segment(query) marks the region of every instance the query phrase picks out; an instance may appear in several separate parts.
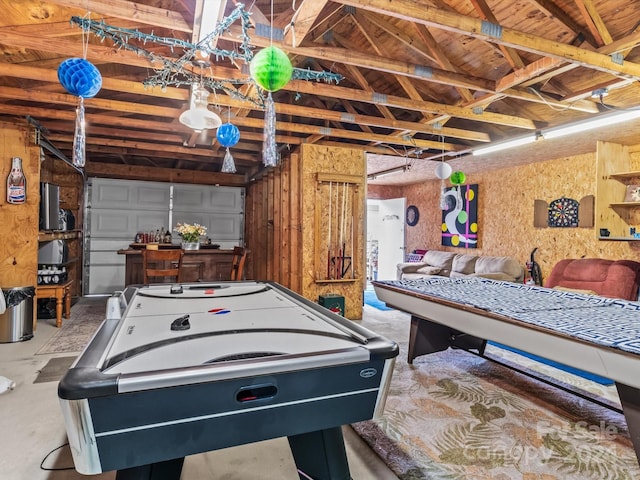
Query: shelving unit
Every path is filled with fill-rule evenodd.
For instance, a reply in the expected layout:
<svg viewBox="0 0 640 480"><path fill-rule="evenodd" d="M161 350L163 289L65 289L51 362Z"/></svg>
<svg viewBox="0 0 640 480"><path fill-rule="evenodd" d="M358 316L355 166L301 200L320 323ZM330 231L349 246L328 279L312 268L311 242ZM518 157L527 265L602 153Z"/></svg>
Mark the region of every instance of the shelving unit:
<svg viewBox="0 0 640 480"><path fill-rule="evenodd" d="M47 241L64 239L65 240L72 239L76 239L80 238L81 234L81 230L73 230L69 231L52 232L40 231L38 234L38 242L43 242Z"/></svg>
<svg viewBox="0 0 640 480"><path fill-rule="evenodd" d="M625 198L627 185L635 181L640 183L640 171L630 171L630 157L628 147L622 145L598 141L596 167L596 191L595 230L598 240L605 241L624 241L631 242L640 241L640 238L631 237L629 233L631 227L640 226L640 202L626 202L621 200ZM610 236L600 236L600 228L607 228L610 232Z"/></svg>

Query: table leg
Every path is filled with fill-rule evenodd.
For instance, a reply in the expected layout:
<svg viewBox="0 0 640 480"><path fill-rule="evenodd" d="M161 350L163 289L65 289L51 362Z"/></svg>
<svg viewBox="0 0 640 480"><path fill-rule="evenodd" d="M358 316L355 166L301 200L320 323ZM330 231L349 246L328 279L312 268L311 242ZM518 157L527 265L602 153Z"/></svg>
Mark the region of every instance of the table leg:
<svg viewBox="0 0 640 480"><path fill-rule="evenodd" d="M58 328L61 327L62 323L63 303L64 289L61 289L60 293L56 292L56 325Z"/></svg>
<svg viewBox="0 0 640 480"><path fill-rule="evenodd" d="M68 319L70 318L71 298L71 287L69 286L65 288L64 295L64 316L67 320Z"/></svg>
<svg viewBox="0 0 640 480"><path fill-rule="evenodd" d="M184 462L184 457L155 463L126 469L118 470L116 476L116 480L179 480Z"/></svg>
<svg viewBox="0 0 640 480"><path fill-rule="evenodd" d="M619 396L629 432L630 437L632 441L637 458L640 462L640 390L636 388L632 387L616 382L616 386Z"/></svg>
<svg viewBox="0 0 640 480"><path fill-rule="evenodd" d="M477 350L482 356L486 346L486 340L481 338L463 333L441 324L419 317L412 315L411 321L407 363L411 364L415 358L421 355L443 351L450 347L468 350Z"/></svg>
<svg viewBox="0 0 640 480"><path fill-rule="evenodd" d="M288 437L289 444L298 470L306 475L299 473L300 479L312 478L316 480L351 480L341 426L327 429Z"/></svg>

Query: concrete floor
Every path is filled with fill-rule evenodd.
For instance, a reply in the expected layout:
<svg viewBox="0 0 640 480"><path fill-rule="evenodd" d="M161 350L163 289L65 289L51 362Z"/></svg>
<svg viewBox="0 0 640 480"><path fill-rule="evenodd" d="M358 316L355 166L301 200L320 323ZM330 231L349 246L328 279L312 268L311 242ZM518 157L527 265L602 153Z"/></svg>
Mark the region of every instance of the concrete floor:
<svg viewBox="0 0 640 480"><path fill-rule="evenodd" d="M39 348L56 332L55 321L40 319L33 339L25 342L0 344L0 375L15 381L15 389L0 395L0 478L4 480L41 480L94 479L99 480L115 478L115 472L85 477L75 472L68 448L62 447L67 441L57 394L57 382L33 383L39 370L54 356L69 356L69 354L45 355L35 355ZM181 479L236 480L298 480L298 476L286 439L280 438L272 440L186 457ZM343 428L351 473L353 480L393 480L398 479L370 448L348 426Z"/></svg>

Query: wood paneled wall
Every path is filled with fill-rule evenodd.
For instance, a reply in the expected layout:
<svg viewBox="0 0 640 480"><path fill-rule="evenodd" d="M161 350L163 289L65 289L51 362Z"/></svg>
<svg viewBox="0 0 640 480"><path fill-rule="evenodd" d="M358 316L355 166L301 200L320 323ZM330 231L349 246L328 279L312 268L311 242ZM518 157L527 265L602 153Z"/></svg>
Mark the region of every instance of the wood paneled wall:
<svg viewBox="0 0 640 480"><path fill-rule="evenodd" d="M40 148L34 144L34 133L30 126L6 123L0 123L0 180L3 184L0 200L0 224L2 229L0 245L0 288L14 287L35 286L37 282L38 234L39 214ZM18 205L8 204L6 200L6 180L12 165L12 157L20 157L27 184L26 204Z"/></svg>
<svg viewBox="0 0 640 480"><path fill-rule="evenodd" d="M495 170L467 176L467 181L472 184L478 184L479 248L471 249L467 253L483 255L507 255L515 257L524 265L534 248L538 248L535 258L542 268L543 279L548 276L555 263L564 258L596 257L610 259L628 259L640 261L640 242L599 241L594 228L533 228L534 200L538 199L548 202L563 196L579 200L586 195L596 195L596 152L587 154L562 158L518 167ZM419 248L448 250L463 253L464 249L441 246L441 211L439 207L440 181L435 181L404 187L404 193L408 204L418 205L420 212L420 220L416 226L406 228L406 240L407 252ZM640 154L631 153L632 170L640 170Z"/></svg>
<svg viewBox="0 0 640 480"><path fill-rule="evenodd" d="M357 199L357 224L363 227L366 210L366 177L365 158L362 150L304 145L299 152L283 160L280 166L269 170L265 175L247 186L246 209L246 232L247 246L251 252L250 264L247 269L247 278L275 281L299 293L312 301L317 301L320 295L335 294L345 296L345 314L346 318L359 319L362 315L363 290L365 285L365 231L361 227L354 250L360 252L354 262L356 278L348 282L317 282L314 247L315 243L315 206L317 174L329 174L357 176L362 180Z"/></svg>

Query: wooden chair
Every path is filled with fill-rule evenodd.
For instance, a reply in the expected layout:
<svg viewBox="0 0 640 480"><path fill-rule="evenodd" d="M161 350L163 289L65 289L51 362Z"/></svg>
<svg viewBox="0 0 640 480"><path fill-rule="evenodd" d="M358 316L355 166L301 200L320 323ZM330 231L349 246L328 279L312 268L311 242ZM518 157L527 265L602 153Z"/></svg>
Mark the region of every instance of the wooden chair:
<svg viewBox="0 0 640 480"><path fill-rule="evenodd" d="M246 261L247 251L244 247L234 247L233 252L232 267L230 279L232 280L243 280L243 272L245 261Z"/></svg>
<svg viewBox="0 0 640 480"><path fill-rule="evenodd" d="M152 250L146 249L142 250L143 262L143 266L144 284L150 284L150 278L163 277L172 277L179 283L182 279L182 266L184 250L180 249L170 249ZM167 266L166 262L170 262Z"/></svg>

